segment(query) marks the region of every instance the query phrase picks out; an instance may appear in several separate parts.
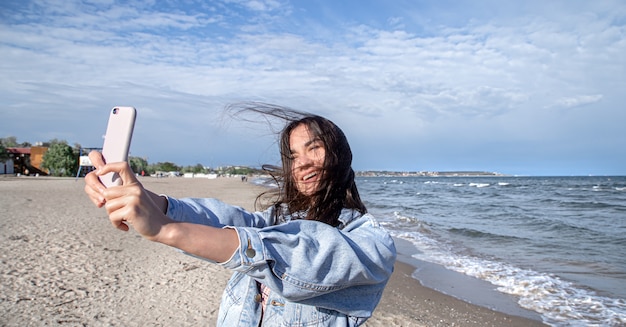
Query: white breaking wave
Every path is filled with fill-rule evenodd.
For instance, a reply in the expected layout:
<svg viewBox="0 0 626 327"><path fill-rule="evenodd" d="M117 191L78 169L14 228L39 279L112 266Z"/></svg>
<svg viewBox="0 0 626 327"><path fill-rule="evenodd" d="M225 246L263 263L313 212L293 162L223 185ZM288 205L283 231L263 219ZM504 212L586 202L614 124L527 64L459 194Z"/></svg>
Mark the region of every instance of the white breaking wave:
<svg viewBox="0 0 626 327"><path fill-rule="evenodd" d="M438 264L450 269L483 280L487 281L496 286L498 291L516 296L521 307L540 313L545 323L554 326L621 326L626 325L626 301L622 299L617 299L605 297L549 274L543 274L532 270L515 267L509 264L453 253L448 246L419 233L409 232L396 235L413 243L422 252L413 256L417 259Z"/></svg>

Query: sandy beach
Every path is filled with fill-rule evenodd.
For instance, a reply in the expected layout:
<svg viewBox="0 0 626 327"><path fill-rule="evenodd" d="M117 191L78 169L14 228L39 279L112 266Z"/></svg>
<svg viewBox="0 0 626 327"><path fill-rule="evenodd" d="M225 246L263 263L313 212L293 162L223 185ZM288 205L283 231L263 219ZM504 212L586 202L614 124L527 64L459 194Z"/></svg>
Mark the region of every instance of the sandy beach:
<svg viewBox="0 0 626 327"><path fill-rule="evenodd" d="M230 272L210 263L184 255L172 248L144 240L134 231L122 232L112 227L104 210L96 208L83 192L84 181L71 178L0 177L0 268L2 275L0 281L0 326L213 326L217 317L221 295ZM400 260L396 264L394 274L373 317L368 321L367 326L544 326L540 321L501 313L465 302L423 286L410 275L416 268ZM263 189L235 178L203 179L165 178L160 179L145 177L140 180L150 190L176 197L217 197L229 203L252 209L256 197Z"/></svg>

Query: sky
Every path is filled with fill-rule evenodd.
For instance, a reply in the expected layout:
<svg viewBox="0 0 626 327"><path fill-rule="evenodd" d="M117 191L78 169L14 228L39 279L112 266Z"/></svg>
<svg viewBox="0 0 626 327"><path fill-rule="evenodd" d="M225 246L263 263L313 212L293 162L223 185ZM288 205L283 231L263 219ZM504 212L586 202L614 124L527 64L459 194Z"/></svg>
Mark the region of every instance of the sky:
<svg viewBox="0 0 626 327"><path fill-rule="evenodd" d="M182 166L201 164L206 166L278 164L277 136L261 118L259 124L225 115L226 105L251 101L276 104L324 116L340 126L351 144L354 170L435 171L487 171L513 175L626 175L626 2L621 0L435 1L406 0L288 1L279 0L153 1L4 0L0 4L0 137L16 136L19 142L42 142L57 139L88 147L101 147L110 109L115 106L135 106L138 112L130 155L146 158L149 163L169 161Z"/></svg>

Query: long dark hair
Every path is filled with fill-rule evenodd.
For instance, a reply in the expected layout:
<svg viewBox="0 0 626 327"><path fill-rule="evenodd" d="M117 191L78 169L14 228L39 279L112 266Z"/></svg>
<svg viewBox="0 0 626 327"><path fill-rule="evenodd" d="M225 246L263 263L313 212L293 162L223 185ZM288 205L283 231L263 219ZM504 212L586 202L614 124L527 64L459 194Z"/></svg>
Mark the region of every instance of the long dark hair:
<svg viewBox="0 0 626 327"><path fill-rule="evenodd" d="M289 213L306 213L305 219L323 222L333 226L339 226L338 218L343 208L354 209L364 215L367 211L360 198L355 181L355 174L351 166L352 160L352 153L346 137L342 130L332 122L324 117L270 104L255 102L249 102L230 106L227 109L238 116L245 112L250 112L262 115L271 125L271 118L277 118L286 124L280 132L279 148L281 157L282 167L266 165L264 169L273 177L279 186L274 195L273 205L279 208L286 204ZM305 195L299 192L292 174L293 159L290 154L290 137L292 130L303 124L307 126L313 137L318 138L323 142L326 155L324 161L322 176L318 185L318 190L311 195ZM279 214L282 210L276 210Z"/></svg>

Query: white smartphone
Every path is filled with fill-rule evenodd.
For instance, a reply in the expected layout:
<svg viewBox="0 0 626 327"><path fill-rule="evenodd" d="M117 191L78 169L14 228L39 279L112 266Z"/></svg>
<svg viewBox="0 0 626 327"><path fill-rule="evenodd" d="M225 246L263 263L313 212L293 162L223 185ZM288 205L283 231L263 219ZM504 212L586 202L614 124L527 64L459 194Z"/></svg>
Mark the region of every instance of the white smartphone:
<svg viewBox="0 0 626 327"><path fill-rule="evenodd" d="M106 163L120 162L127 161L131 141L136 117L136 109L133 107L113 107L110 113L102 150L102 154ZM99 177L102 183L107 187L118 185L122 183L121 179L117 173L109 173Z"/></svg>

